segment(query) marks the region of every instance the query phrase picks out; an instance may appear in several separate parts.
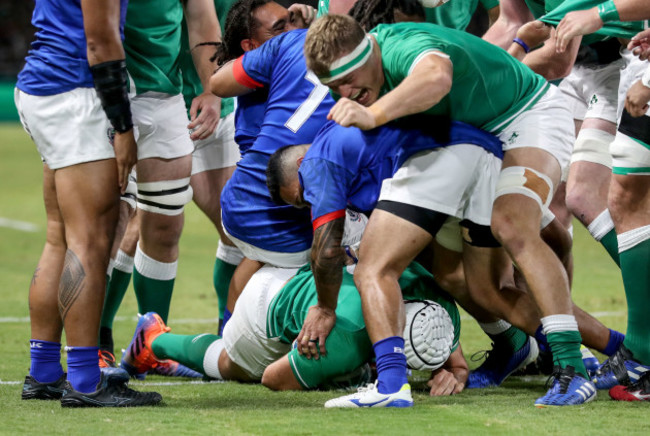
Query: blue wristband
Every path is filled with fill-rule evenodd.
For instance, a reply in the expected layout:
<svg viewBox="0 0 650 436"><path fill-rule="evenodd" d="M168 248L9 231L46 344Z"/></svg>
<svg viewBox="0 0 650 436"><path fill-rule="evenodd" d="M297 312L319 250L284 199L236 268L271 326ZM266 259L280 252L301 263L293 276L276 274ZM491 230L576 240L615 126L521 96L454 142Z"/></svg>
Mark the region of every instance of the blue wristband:
<svg viewBox="0 0 650 436"><path fill-rule="evenodd" d="M518 44L524 49L525 53L529 53L530 51L530 49L528 45L521 39L517 37L516 36L513 40L513 42Z"/></svg>

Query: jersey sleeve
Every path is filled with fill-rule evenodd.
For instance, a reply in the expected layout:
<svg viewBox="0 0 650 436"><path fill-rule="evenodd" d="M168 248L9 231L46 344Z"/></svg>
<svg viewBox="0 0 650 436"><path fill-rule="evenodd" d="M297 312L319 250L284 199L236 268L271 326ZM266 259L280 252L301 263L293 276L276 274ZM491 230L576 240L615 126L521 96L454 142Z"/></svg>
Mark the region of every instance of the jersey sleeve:
<svg viewBox="0 0 650 436"><path fill-rule="evenodd" d="M414 30L400 34L393 34L391 38L382 47L382 61L384 64L384 70L398 83L411 74L414 67L425 57L429 55L437 55L446 58L450 58L450 54L448 49L448 45L439 38L432 37L428 32ZM400 39L400 44L393 44L391 39Z"/></svg>
<svg viewBox="0 0 650 436"><path fill-rule="evenodd" d="M303 197L311 206L313 228L316 229L326 223L345 216L345 212L350 185L354 175L346 169L334 163L322 159L315 158L303 160L299 170L299 177L304 190Z"/></svg>
<svg viewBox="0 0 650 436"><path fill-rule="evenodd" d="M245 86L250 86L242 82L238 79L248 80L257 85L256 87L267 86L270 84L274 66L279 53L281 44L284 39L281 36L272 38L256 49L245 53L241 58L240 69L234 72L237 80ZM233 65L233 70L237 67Z"/></svg>

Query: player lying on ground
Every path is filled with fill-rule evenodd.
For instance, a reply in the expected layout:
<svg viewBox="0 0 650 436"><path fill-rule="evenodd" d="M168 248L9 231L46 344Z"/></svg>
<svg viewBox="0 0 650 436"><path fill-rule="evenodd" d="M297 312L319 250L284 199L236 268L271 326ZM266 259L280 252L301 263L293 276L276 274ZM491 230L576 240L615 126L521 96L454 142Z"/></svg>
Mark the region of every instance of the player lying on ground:
<svg viewBox="0 0 650 436"><path fill-rule="evenodd" d="M309 360L291 345L297 336L309 307L316 303L317 296L313 275L308 265L298 270L265 266L254 274L239 298L231 319L224 329L223 338L214 334L186 335L173 335L156 314L150 312L140 319L133 339L122 361L122 366L132 374L142 373L155 366L160 359L174 359L214 379L259 382L274 390L296 390L322 387L350 373L359 374L359 369L371 359L372 351L362 314L360 297L349 272L344 271L339 296L337 323L327 341L328 353ZM412 263L399 280L404 293L411 298L433 300L433 304L421 305L422 314L411 316L404 333L408 339L405 352L410 356L409 362L418 369L434 369L429 383L431 395L446 395L462 391L467 377L468 369L458 342L460 330L460 318L453 300L438 288L432 276L416 263ZM357 378L359 384L369 381L367 377Z"/></svg>

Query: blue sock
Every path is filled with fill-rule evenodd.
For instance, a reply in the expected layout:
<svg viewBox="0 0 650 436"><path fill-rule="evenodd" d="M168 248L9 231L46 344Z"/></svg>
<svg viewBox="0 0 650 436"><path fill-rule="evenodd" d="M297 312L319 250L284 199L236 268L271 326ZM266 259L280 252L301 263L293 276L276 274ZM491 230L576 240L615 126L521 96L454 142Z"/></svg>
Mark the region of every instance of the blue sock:
<svg viewBox="0 0 650 436"><path fill-rule="evenodd" d="M227 322L228 322L232 315L232 313L226 308L225 307L223 318L223 320L221 324L221 327L218 334L221 336L223 336L223 331Z"/></svg>
<svg viewBox="0 0 650 436"><path fill-rule="evenodd" d="M31 339L30 342L30 348L31 364L29 372L30 376L40 383L50 383L56 381L63 375L63 371L60 360L61 358L61 343Z"/></svg>
<svg viewBox="0 0 650 436"><path fill-rule="evenodd" d="M543 325L540 324L535 333L535 339L537 340L540 351L545 352L551 352L550 347L546 336L543 332Z"/></svg>
<svg viewBox="0 0 650 436"><path fill-rule="evenodd" d="M393 393L399 391L404 384L408 383L407 376L407 368L406 357L404 353L404 339L398 336L394 336L376 342L373 347L376 357L376 364L378 375L378 379L377 388L379 393Z"/></svg>
<svg viewBox="0 0 650 436"><path fill-rule="evenodd" d="M98 363L98 351L99 347L95 346L93 347L65 347L68 354L67 362L68 366L68 374L67 379L76 391L84 393L90 393L96 391L98 383L100 379L100 371Z"/></svg>
<svg viewBox="0 0 650 436"><path fill-rule="evenodd" d="M608 344L602 352L608 356L612 356L618 350L620 346L623 342L625 338L625 335L615 330L609 329L610 333Z"/></svg>

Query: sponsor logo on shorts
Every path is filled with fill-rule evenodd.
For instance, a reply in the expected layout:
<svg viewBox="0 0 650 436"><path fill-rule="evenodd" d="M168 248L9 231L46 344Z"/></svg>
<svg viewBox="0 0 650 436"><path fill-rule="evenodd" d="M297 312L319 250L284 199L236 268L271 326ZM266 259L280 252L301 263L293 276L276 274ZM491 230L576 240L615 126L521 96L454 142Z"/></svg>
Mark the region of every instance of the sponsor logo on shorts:
<svg viewBox="0 0 650 436"><path fill-rule="evenodd" d="M512 134L507 141L509 145L510 145L514 144L519 136L518 132L513 132Z"/></svg>

